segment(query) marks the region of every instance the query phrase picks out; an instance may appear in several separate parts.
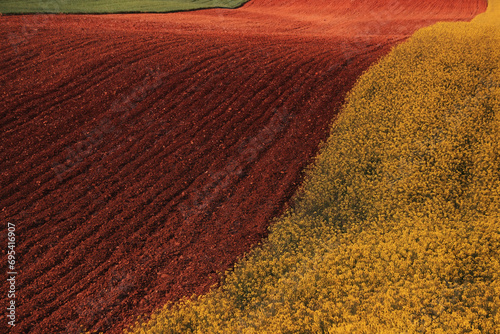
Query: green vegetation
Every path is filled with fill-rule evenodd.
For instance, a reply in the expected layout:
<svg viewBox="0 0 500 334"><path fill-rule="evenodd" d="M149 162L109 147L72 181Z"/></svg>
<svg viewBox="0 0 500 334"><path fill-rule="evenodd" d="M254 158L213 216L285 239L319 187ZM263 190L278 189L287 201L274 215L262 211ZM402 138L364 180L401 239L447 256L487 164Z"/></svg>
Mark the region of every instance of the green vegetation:
<svg viewBox="0 0 500 334"><path fill-rule="evenodd" d="M335 124L291 210L273 224L268 240L249 254L225 275L222 285L206 295L166 306L147 322L131 329L136 333L499 333L500 319L500 46L499 12L491 4L489 12L470 23L441 23L419 31L407 42L399 46L362 76L349 96L340 118Z"/></svg>
<svg viewBox="0 0 500 334"><path fill-rule="evenodd" d="M0 13L4 14L39 13L114 13L137 12L168 12L210 8L237 8L249 0L143 0L145 1L137 0L0 0Z"/></svg>

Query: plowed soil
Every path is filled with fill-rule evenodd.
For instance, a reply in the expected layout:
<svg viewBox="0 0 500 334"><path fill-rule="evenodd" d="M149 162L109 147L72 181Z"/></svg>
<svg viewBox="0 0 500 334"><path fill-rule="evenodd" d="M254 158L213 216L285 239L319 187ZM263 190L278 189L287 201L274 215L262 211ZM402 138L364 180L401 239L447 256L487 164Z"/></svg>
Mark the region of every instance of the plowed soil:
<svg viewBox="0 0 500 334"><path fill-rule="evenodd" d="M269 223L286 208L301 181L303 168L310 164L335 117L346 94L359 75L397 43L403 41L418 28L443 20L468 20L486 9L485 0L375 0L351 1L301 0L253 0L237 10L209 10L187 13L86 16L0 16L0 75L1 95L0 208L2 254L7 254L6 232L7 222L16 223L16 327L6 327L7 282L1 279L1 333L77 333L81 329L117 333L140 316L182 297L204 293L218 281L217 272L224 271L265 236Z"/></svg>

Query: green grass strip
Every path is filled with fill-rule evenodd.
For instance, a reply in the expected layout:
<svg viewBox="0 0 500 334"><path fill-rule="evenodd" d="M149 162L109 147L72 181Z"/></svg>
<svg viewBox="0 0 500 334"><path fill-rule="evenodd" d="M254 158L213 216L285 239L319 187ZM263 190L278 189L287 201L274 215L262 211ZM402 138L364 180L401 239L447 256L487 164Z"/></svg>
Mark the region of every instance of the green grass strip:
<svg viewBox="0 0 500 334"><path fill-rule="evenodd" d="M62 13L95 14L116 13L146 12L152 13L182 11L199 9L216 8L236 8L241 6L249 0L142 0L43 0L0 0L0 13L5 14Z"/></svg>
<svg viewBox="0 0 500 334"><path fill-rule="evenodd" d="M138 324L131 333L481 333L498 333L500 322L500 43L498 0L490 4L488 12L469 23L440 23L419 31L364 74L349 95L340 118L333 126L330 137L323 147L290 211L273 224L269 238L227 273L221 286L202 296L166 307L155 314L149 322Z"/></svg>

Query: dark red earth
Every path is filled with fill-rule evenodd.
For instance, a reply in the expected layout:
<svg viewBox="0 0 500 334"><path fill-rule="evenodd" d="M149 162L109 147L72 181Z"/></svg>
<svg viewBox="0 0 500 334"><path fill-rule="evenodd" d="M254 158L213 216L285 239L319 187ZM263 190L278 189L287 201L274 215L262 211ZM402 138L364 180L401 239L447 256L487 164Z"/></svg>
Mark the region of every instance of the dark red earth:
<svg viewBox="0 0 500 334"><path fill-rule="evenodd" d="M218 9L174 14L0 16L0 82L1 88L0 205L2 268L7 271L7 222L15 224L16 280L16 327L7 327L7 274L1 282L1 333L78 333L80 329L117 333L143 315L179 298L207 292L218 280L217 272L228 270L238 258L262 240L272 219L283 212L301 181L303 168L312 162L321 141L325 140L346 93L364 70L417 29L440 20L468 20L486 9L485 0L375 0L353 1L299 0L255 0L234 11Z"/></svg>

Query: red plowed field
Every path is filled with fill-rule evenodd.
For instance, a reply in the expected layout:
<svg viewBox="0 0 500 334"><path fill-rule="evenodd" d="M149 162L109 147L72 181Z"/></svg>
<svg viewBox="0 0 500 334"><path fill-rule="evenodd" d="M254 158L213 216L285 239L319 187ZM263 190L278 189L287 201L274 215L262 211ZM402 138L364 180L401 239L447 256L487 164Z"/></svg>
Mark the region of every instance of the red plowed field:
<svg viewBox="0 0 500 334"><path fill-rule="evenodd" d="M275 1L255 0L236 10L210 10L188 13L141 15L71 16L0 16L0 118L1 136L0 167L1 249L6 264L7 221L16 224L16 327L6 327L7 283L4 275L1 285L1 333L77 333L80 327L117 333L139 315L146 314L170 300L206 292L217 280L216 272L226 270L264 236L272 218L282 213L301 180L303 168L311 162L321 141L325 139L347 91L367 67L418 28L440 20L467 20L486 9L485 0L375 0L353 1L300 0Z"/></svg>

